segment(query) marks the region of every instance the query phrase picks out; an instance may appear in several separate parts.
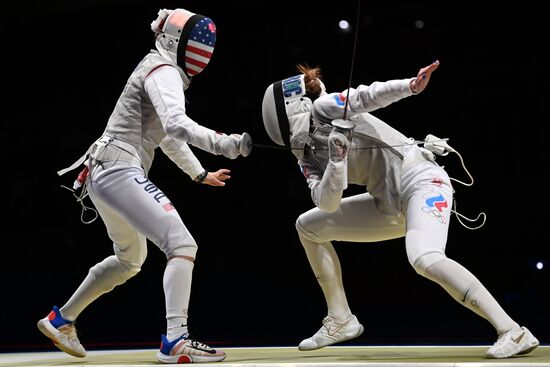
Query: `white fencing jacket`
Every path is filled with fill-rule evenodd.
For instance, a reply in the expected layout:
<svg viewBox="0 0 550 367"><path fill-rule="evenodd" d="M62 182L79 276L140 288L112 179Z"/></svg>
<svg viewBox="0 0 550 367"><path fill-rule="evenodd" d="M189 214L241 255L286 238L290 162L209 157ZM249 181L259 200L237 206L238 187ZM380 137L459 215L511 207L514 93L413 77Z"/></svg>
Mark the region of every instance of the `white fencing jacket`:
<svg viewBox="0 0 550 367"><path fill-rule="evenodd" d="M312 112L312 124L310 136L313 142L305 146L303 155L298 162L310 188L313 201L321 210L332 212L338 209L343 193L348 183L366 186L367 190L374 198L378 209L388 217L401 217L400 186L402 173L414 164L427 159L414 141L369 113L413 94L409 87L410 79L403 79L384 82L375 82L368 86L362 85L349 90L347 118L356 123L347 159L340 162L332 162L329 158L328 137L333 128L329 123L333 120L343 118L347 90L340 93L331 93L320 97L314 101Z"/></svg>

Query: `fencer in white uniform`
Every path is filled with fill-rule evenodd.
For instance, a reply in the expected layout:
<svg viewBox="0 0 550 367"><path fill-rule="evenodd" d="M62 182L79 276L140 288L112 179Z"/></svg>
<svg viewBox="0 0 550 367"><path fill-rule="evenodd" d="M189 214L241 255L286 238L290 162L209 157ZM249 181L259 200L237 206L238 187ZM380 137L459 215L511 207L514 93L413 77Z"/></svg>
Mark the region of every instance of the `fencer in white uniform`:
<svg viewBox="0 0 550 367"><path fill-rule="evenodd" d="M295 156L309 186L315 207L299 216L296 222L297 232L315 276L324 294L328 311L318 332L300 343L299 350L312 350L357 337L362 334L364 328L350 309L343 286L341 264L331 241L374 242L405 237L407 257L417 273L437 283L458 302L490 322L498 333L498 341L485 353L488 358L504 358L532 351L540 344L527 328L521 326L508 315L476 277L460 264L446 256L445 251L453 198L453 188L447 172L436 163L433 152L422 147L370 113L424 90L433 71L440 65L438 61L420 70L416 77L362 85L337 93L327 93L321 79L320 69L297 65L301 74L271 84L265 91L262 108L264 126L271 139L276 143L290 148ZM344 191L350 183L366 187L365 193L344 198Z"/></svg>
<svg viewBox="0 0 550 367"><path fill-rule="evenodd" d="M124 283L138 273L147 256L147 238L165 252L167 263L163 280L166 308L167 332L162 337L158 360L166 363L214 362L225 359L225 353L190 338L187 326L188 308L197 243L186 227L170 200L148 176L156 148L160 147L163 152L196 182L222 187L229 176L229 170L224 169L214 172L205 170L188 145L192 145L210 153L234 159L240 155L247 156L250 150L242 144L247 134L223 134L199 125L186 114L184 92L189 86L192 78L206 67L212 55L216 39L216 29L212 19L183 9L162 9L151 26L156 35L156 49L150 51L139 63L129 78L102 135L74 165L58 173L62 174L84 164L83 176L90 170L83 186L104 222L109 236L113 243L114 254L92 267L78 289L61 308L54 307L48 316L38 322L38 328L62 350L77 357L84 357L87 353L79 342L73 323L85 308L101 295Z"/></svg>

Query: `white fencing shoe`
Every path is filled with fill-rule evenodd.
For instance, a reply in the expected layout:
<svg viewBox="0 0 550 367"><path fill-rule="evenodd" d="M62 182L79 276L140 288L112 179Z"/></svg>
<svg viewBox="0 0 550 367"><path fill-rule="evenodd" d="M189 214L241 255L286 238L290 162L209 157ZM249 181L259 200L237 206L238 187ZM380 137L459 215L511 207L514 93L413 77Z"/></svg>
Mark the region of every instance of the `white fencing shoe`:
<svg viewBox="0 0 550 367"><path fill-rule="evenodd" d="M500 335L494 345L486 351L486 358L507 358L516 355L521 355L529 353L539 346L539 342L526 327L517 327L519 328L512 329Z"/></svg>
<svg viewBox="0 0 550 367"><path fill-rule="evenodd" d="M51 339L55 346L61 350L73 356L81 358L86 356L86 351L79 341L74 324L62 318L58 307L54 306L51 312L44 318L39 320L37 324L38 329L46 336Z"/></svg>
<svg viewBox="0 0 550 367"><path fill-rule="evenodd" d="M355 338L361 335L364 331L364 327L359 322L355 315L351 315L344 323L337 324L331 316L328 316L323 319L323 326L311 337L304 340L299 344L298 349L301 351L306 351L318 349L323 347Z"/></svg>

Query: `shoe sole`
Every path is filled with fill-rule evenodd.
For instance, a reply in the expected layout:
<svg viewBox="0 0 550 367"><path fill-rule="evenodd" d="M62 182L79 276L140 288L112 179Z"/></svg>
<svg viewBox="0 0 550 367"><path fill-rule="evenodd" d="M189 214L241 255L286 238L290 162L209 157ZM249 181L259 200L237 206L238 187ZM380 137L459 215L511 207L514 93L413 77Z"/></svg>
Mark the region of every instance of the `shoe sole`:
<svg viewBox="0 0 550 367"><path fill-rule="evenodd" d="M210 356L203 356L183 354L181 355L167 355L163 353L159 352L156 355L158 360L163 363L170 364L198 363L211 362L218 362L224 360L226 357L226 355Z"/></svg>
<svg viewBox="0 0 550 367"><path fill-rule="evenodd" d="M529 347L526 349L516 354L518 355L522 355L530 353L532 351L537 348L540 344L539 340L535 337L533 335L528 329L524 327L524 330L528 332L529 337L529 341L528 343Z"/></svg>
<svg viewBox="0 0 550 367"><path fill-rule="evenodd" d="M59 339L57 335L60 334L58 330L52 326L49 320L46 318L38 321L37 326L40 331L47 337L51 340L56 347L66 353L75 357L82 358L86 357L86 353L83 354L78 352L73 349L69 348L62 343Z"/></svg>
<svg viewBox="0 0 550 367"><path fill-rule="evenodd" d="M503 359L512 357L518 355L524 355L530 353L540 345L541 344L537 342L534 344L530 345L527 349L520 351L516 353L507 354L502 356L496 356L488 354L486 354L486 357L490 359Z"/></svg>
<svg viewBox="0 0 550 367"><path fill-rule="evenodd" d="M517 355L524 355L529 353L538 347L540 343L537 342L536 344L532 345L528 348L523 351L517 353Z"/></svg>

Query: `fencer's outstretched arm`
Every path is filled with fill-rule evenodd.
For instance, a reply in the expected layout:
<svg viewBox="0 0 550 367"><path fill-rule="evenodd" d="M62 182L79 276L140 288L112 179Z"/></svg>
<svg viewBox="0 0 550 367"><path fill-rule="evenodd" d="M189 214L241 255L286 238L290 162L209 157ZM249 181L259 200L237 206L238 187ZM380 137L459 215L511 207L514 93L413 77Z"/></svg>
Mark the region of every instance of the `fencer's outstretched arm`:
<svg viewBox="0 0 550 367"><path fill-rule="evenodd" d="M144 83L145 89L161 121L163 127L167 135L188 143L208 152L219 155L220 154L232 159L236 158L240 155L240 151L239 147L242 135L236 134L229 135L217 132L200 125L186 115L185 107L184 86L177 70L169 65L166 65L157 69L148 76Z"/></svg>
<svg viewBox="0 0 550 367"><path fill-rule="evenodd" d="M320 118L323 121L329 122L336 118L342 118L344 109L346 105L345 100L347 96L348 100L348 111L352 115L365 112L371 112L389 105L402 99L421 92L425 89L430 79L431 74L436 70L439 65L439 61L436 61L430 65L420 69L416 77L412 78L391 80L383 82L374 82L369 85L360 85L356 88L350 88L349 91L345 90L340 93L332 93L319 97L315 103L315 116Z"/></svg>

